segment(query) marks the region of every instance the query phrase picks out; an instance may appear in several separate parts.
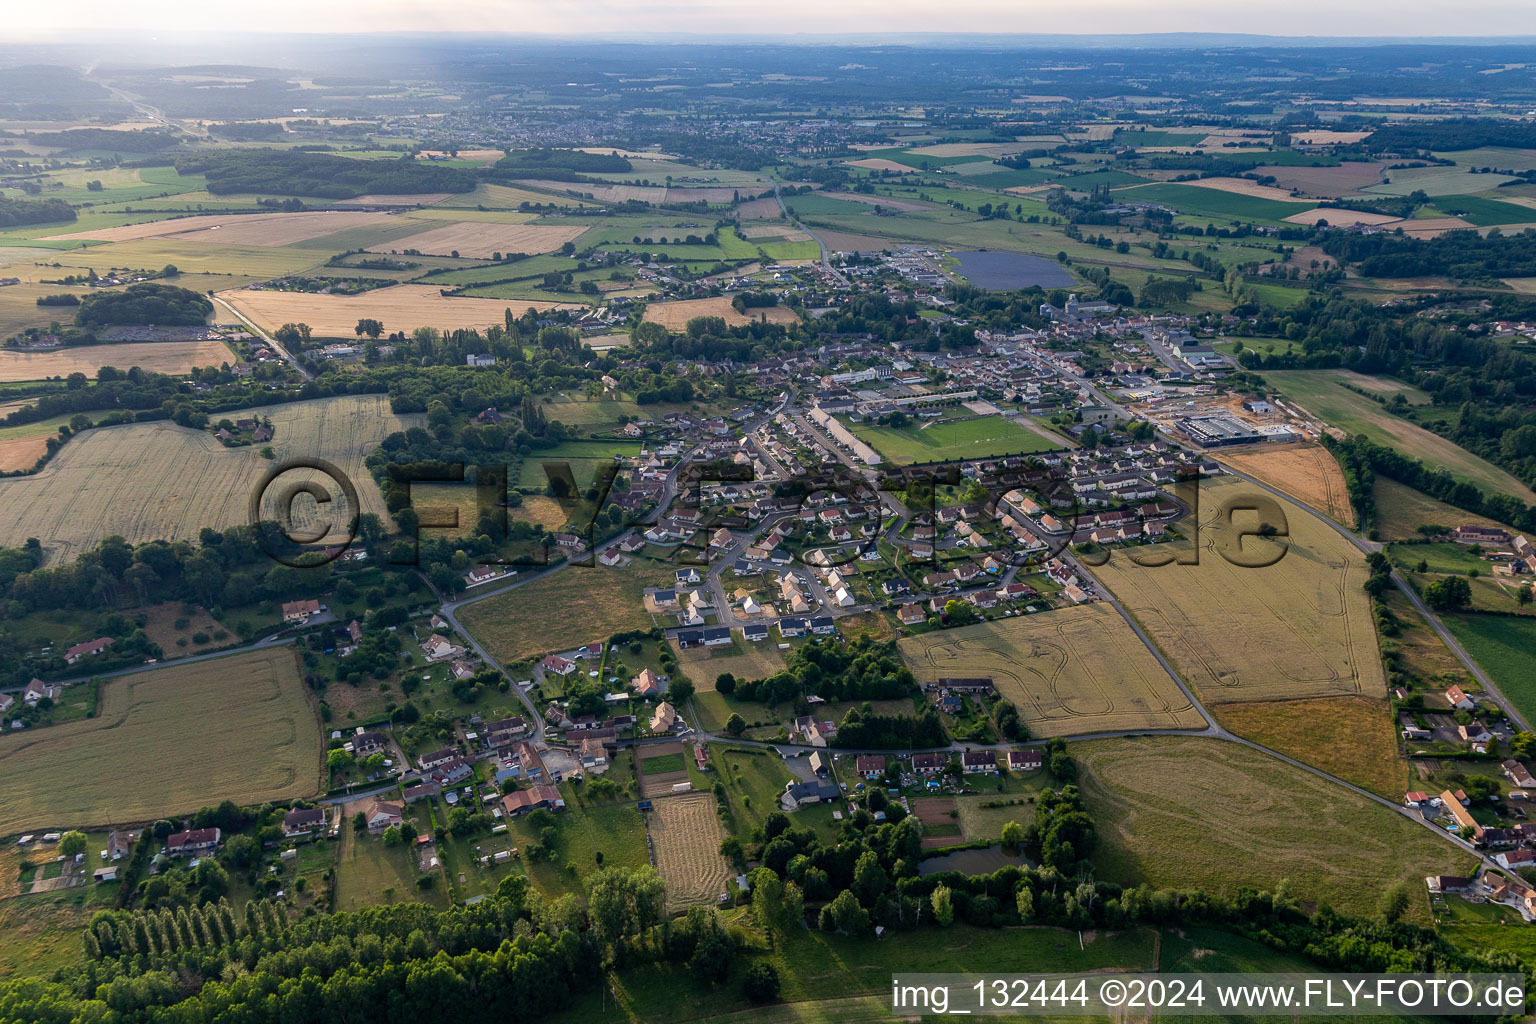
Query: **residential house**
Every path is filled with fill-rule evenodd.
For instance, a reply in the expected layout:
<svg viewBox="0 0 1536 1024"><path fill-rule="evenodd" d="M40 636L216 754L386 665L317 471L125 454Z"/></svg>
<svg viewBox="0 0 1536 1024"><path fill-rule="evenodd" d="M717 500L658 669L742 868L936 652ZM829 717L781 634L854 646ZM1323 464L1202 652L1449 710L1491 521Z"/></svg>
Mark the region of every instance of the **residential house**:
<svg viewBox="0 0 1536 1024"><path fill-rule="evenodd" d="M1476 701L1458 685L1452 685L1447 688L1444 695L1448 705L1453 709L1462 710L1473 710L1476 706Z"/></svg>
<svg viewBox="0 0 1536 1024"><path fill-rule="evenodd" d="M115 643L115 639L110 637L104 637L75 645L67 649L65 653L65 662L69 665L75 664L84 658L100 654Z"/></svg>
<svg viewBox="0 0 1536 1024"><path fill-rule="evenodd" d="M326 810L319 808L287 811L284 815L282 828L284 837L290 839L313 836L325 829L327 822Z"/></svg>
<svg viewBox="0 0 1536 1024"><path fill-rule="evenodd" d="M800 807L818 803L837 800L840 794L839 788L833 783L823 780L790 782L781 797L781 807L786 811L792 811Z"/></svg>
<svg viewBox="0 0 1536 1024"><path fill-rule="evenodd" d="M449 746L432 752L420 757L419 766L424 771L429 771L459 758L461 754L456 747Z"/></svg>
<svg viewBox="0 0 1536 1024"><path fill-rule="evenodd" d="M912 759L914 772L924 775L934 775L942 773L946 765L946 759L943 754L935 753L914 754Z"/></svg>
<svg viewBox="0 0 1536 1024"><path fill-rule="evenodd" d="M1039 748L1027 748L1023 750L1009 750L1007 761L1008 767L1011 772L1022 772L1038 770L1043 767L1043 751Z"/></svg>
<svg viewBox="0 0 1536 1024"><path fill-rule="evenodd" d="M830 768L829 762L825 754L818 750L811 753L808 760L809 766L815 774L821 777L825 777L829 774Z"/></svg>
<svg viewBox="0 0 1536 1024"><path fill-rule="evenodd" d="M360 758L383 752L387 747L387 738L381 733L375 732L359 731L350 740L353 755Z"/></svg>
<svg viewBox="0 0 1536 1024"><path fill-rule="evenodd" d="M630 688L637 692L642 697L651 696L659 693L661 686L660 677L648 666L630 680Z"/></svg>
<svg viewBox="0 0 1536 1024"><path fill-rule="evenodd" d="M607 751L602 740L588 738L582 740L579 746L578 751L583 767L588 769L606 766L608 760Z"/></svg>
<svg viewBox="0 0 1536 1024"><path fill-rule="evenodd" d="M767 639L769 634L768 627L766 623L757 622L759 623L750 623L742 627L743 636L746 640L754 642L759 642Z"/></svg>
<svg viewBox="0 0 1536 1024"><path fill-rule="evenodd" d="M899 606L896 613L899 621L904 625L910 626L926 622L926 614L921 604L914 602Z"/></svg>
<svg viewBox="0 0 1536 1024"><path fill-rule="evenodd" d="M216 852L221 839L221 831L217 828L205 828L173 833L167 837L167 854L172 857L189 856L202 856Z"/></svg>
<svg viewBox="0 0 1536 1024"><path fill-rule="evenodd" d="M318 600L311 599L284 603L281 610L284 622L295 624L306 622L321 611L321 606Z"/></svg>
<svg viewBox="0 0 1536 1024"><path fill-rule="evenodd" d="M508 816L513 817L538 809L563 810L566 806L557 788L549 785L535 785L523 790L515 791L502 798L503 808Z"/></svg>
<svg viewBox="0 0 1536 1024"><path fill-rule="evenodd" d="M882 755L859 755L856 759L856 771L860 777L870 780L882 778L886 770L886 758Z"/></svg>
<svg viewBox="0 0 1536 1024"><path fill-rule="evenodd" d="M540 666L544 671L553 673L563 677L569 675L576 670L576 665L571 661L558 655L549 655L540 662Z"/></svg>
<svg viewBox="0 0 1536 1024"><path fill-rule="evenodd" d="M506 745L527 732L528 727L526 722L520 717L512 717L487 723L484 727L484 732L487 744L495 749Z"/></svg>
<svg viewBox="0 0 1536 1024"><path fill-rule="evenodd" d="M131 852L135 834L130 832L119 830L113 830L108 835L106 848L104 852L106 859L115 862L127 857Z"/></svg>
<svg viewBox="0 0 1536 1024"><path fill-rule="evenodd" d="M403 819L403 805L398 803L383 801L375 801L365 813L365 819L368 831L372 834L382 833L390 827L400 825Z"/></svg>
<svg viewBox="0 0 1536 1024"><path fill-rule="evenodd" d="M654 733L659 733L671 731L677 721L677 716L674 708L664 700L655 710L650 722L650 730Z"/></svg>
<svg viewBox="0 0 1536 1024"><path fill-rule="evenodd" d="M1536 777L1522 764L1518 760L1510 759L1502 763L1503 772L1509 779L1514 786L1525 789L1536 788Z"/></svg>
<svg viewBox="0 0 1536 1024"><path fill-rule="evenodd" d="M1463 804L1459 795L1446 790L1440 797L1441 803L1454 819L1459 828L1459 833L1470 841L1476 842L1481 839L1483 829Z"/></svg>
<svg viewBox="0 0 1536 1024"><path fill-rule="evenodd" d="M988 750L984 751L967 751L962 754L962 769L966 774L977 773L996 773L997 768L995 755L993 751Z"/></svg>
<svg viewBox="0 0 1536 1024"><path fill-rule="evenodd" d="M425 781L419 784L405 788L403 795L403 802L408 805L422 799L436 798L441 792L441 785L434 781Z"/></svg>
<svg viewBox="0 0 1536 1024"><path fill-rule="evenodd" d="M22 693L22 701L29 706L36 706L43 698L56 701L62 692L62 686L50 685L34 677Z"/></svg>

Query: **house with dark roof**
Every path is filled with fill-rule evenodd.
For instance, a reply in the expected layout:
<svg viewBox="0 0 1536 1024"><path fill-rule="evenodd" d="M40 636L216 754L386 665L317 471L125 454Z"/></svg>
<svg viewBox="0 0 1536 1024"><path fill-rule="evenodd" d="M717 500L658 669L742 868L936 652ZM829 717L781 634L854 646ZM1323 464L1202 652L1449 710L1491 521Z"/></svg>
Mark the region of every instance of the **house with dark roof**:
<svg viewBox="0 0 1536 1024"><path fill-rule="evenodd" d="M221 839L221 831L217 828L204 828L175 833L167 837L167 854L173 857L206 855L216 851Z"/></svg>

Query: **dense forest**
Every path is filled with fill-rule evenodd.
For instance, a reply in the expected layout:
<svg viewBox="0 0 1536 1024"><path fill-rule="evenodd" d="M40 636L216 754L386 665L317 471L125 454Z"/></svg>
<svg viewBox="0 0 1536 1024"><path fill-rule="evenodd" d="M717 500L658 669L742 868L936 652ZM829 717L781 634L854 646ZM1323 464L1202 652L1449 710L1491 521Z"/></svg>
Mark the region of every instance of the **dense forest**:
<svg viewBox="0 0 1536 1024"><path fill-rule="evenodd" d="M260 149L235 151L214 151L182 157L174 163L179 174L203 174L208 180L207 190L213 194L253 193L345 199L373 193L388 194L461 193L472 191L478 183L475 174L462 169L404 158L390 161L356 159L320 153Z"/></svg>
<svg viewBox="0 0 1536 1024"><path fill-rule="evenodd" d="M75 326L85 328L125 324L137 324L167 326L197 326L205 323L213 310L210 300L198 292L172 285L165 285L150 282L132 285L121 291L98 291L83 297L75 317Z"/></svg>
<svg viewBox="0 0 1536 1024"><path fill-rule="evenodd" d="M1367 138L1366 142L1373 151L1403 151L1407 150L1460 151L1485 147L1527 148L1536 147L1536 125L1527 122L1498 120L1490 118L1461 118L1442 120L1421 120L1384 126Z"/></svg>
<svg viewBox="0 0 1536 1024"><path fill-rule="evenodd" d="M491 173L498 178L531 178L575 182L586 180L583 175L628 173L633 167L628 159L614 153L606 154L588 153L577 150L549 149L532 149L513 150L491 167Z"/></svg>
<svg viewBox="0 0 1536 1024"><path fill-rule="evenodd" d="M1518 234L1504 234L1495 229L1485 236L1472 229L1448 232L1432 239L1421 239L1386 233L1366 235L1337 231L1327 233L1321 243L1323 250L1338 260L1356 265L1361 274L1368 277L1391 278L1446 276L1460 280L1479 280L1497 282L1502 277L1527 275L1536 263L1536 230L1528 229Z"/></svg>
<svg viewBox="0 0 1536 1024"><path fill-rule="evenodd" d="M0 197L0 228L39 223L74 221L77 217L75 209L63 199L19 199Z"/></svg>

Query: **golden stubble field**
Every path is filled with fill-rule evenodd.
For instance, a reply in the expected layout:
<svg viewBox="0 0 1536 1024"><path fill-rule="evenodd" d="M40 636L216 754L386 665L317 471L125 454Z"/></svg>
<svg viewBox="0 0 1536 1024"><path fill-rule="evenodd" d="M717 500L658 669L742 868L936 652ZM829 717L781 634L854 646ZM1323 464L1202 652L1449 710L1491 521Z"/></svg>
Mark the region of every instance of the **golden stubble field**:
<svg viewBox="0 0 1536 1024"><path fill-rule="evenodd" d="M72 439L38 475L0 480L0 544L17 546L30 537L41 538L51 564L70 560L108 535L119 534L134 543L155 539L195 539L203 526L222 528L249 521L248 504L252 493L272 465L254 446L226 450L210 433L161 421L94 429ZM221 414L233 420L249 414L270 418L276 431L272 444L276 463L291 458L323 458L350 476L356 487L363 511L385 516L382 498L362 460L387 434L421 423L421 416L395 416L382 395L340 397ZM336 486L328 486L336 495L334 521L343 522L351 515ZM312 478L312 473L285 474L279 483ZM302 523L311 499L305 498L296 507Z"/></svg>
<svg viewBox="0 0 1536 1024"><path fill-rule="evenodd" d="M33 381L80 372L93 379L102 366L112 366L125 370L137 366L147 371L170 374L185 374L195 367L216 367L237 362L237 357L224 342L210 341L152 342L75 346L48 351L30 351L14 349L0 349L0 382Z"/></svg>
<svg viewBox="0 0 1536 1024"><path fill-rule="evenodd" d="M509 308L516 317L529 308L544 310L585 308L582 304L523 300L443 296L438 288L424 285L403 284L350 296L264 290L236 290L221 292L221 297L269 332L289 322L305 322L316 337L356 339L355 327L360 318L380 319L386 332L410 332L423 325L448 330L461 328L485 330L489 326L502 324Z"/></svg>
<svg viewBox="0 0 1536 1024"><path fill-rule="evenodd" d="M689 320L703 316L721 317L729 327L741 326L753 321L765 320L770 323L791 324L798 322L798 315L790 307L782 306L750 309L744 314L736 311L729 297L712 298L653 303L646 308L644 319L664 326L673 331L684 331Z"/></svg>
<svg viewBox="0 0 1536 1024"><path fill-rule="evenodd" d="M242 804L310 797L319 791L323 746L317 714L308 701L293 651L281 648L147 671L104 683L98 717L0 736L0 836L31 829L118 825L180 815L228 798Z"/></svg>
<svg viewBox="0 0 1536 1024"><path fill-rule="evenodd" d="M668 908L674 910L695 906L717 906L719 894L728 892L731 875L729 866L718 851L726 835L717 815L715 797L707 792L656 798L648 826L655 851L657 869L666 882Z"/></svg>
<svg viewBox="0 0 1536 1024"><path fill-rule="evenodd" d="M1355 512L1349 500L1343 474L1334 456L1319 444L1298 444L1282 446L1263 446L1225 453L1219 456L1220 461L1261 480L1346 526L1355 526Z"/></svg>
<svg viewBox="0 0 1536 1024"><path fill-rule="evenodd" d="M424 254L444 256L454 254L464 258L489 259L496 253L543 254L557 249L567 242L574 242L586 229L585 225L544 225L516 224L480 221L462 221L448 224L371 247L373 252L401 252L415 250Z"/></svg>
<svg viewBox="0 0 1536 1024"><path fill-rule="evenodd" d="M1310 512L1233 477L1200 482L1198 565L1139 566L1121 551L1092 573L1117 596L1205 703L1335 696L1381 697L1386 689L1369 602L1362 586L1368 574L1362 553ZM1235 527L1223 528L1225 506L1244 507L1268 499L1286 519L1285 553L1272 565L1259 569L1234 565L1219 553L1220 544L1234 542L1236 532L1259 529L1259 515L1240 511L1229 517ZM1255 561L1273 558L1282 541L1251 536L1241 539L1241 557ZM1189 518L1178 525L1185 538L1176 549L1188 553Z"/></svg>
<svg viewBox="0 0 1536 1024"><path fill-rule="evenodd" d="M236 245L280 247L350 229L379 226L390 222L391 214L367 211L342 211L338 212L289 212L285 213L208 215L176 218L48 236L47 240L92 240L119 242L150 238L174 238L178 240Z"/></svg>
<svg viewBox="0 0 1536 1024"><path fill-rule="evenodd" d="M1095 603L928 633L899 640L898 647L920 682L946 677L992 677L1000 695L1014 702L1033 736L1066 736L1132 729L1203 728L1204 720L1122 618L1108 604Z"/></svg>

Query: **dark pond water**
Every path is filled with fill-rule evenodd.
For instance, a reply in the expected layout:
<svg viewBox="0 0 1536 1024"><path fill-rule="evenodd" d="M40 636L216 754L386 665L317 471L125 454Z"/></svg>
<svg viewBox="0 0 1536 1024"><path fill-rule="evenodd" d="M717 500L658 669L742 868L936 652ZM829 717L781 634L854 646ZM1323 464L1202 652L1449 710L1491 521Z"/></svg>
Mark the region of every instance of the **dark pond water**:
<svg viewBox="0 0 1536 1024"><path fill-rule="evenodd" d="M973 285L990 290L1016 290L1036 286L1044 288L1073 287L1077 283L1068 272L1053 260L1027 254L1002 251L964 251L951 254L959 260L959 273Z"/></svg>
<svg viewBox="0 0 1536 1024"><path fill-rule="evenodd" d="M981 875L990 874L1005 866L1013 865L1022 868L1033 866L1028 859L1020 854L1010 853L1000 845L981 849L968 849L922 860L919 864L919 874L925 876L946 871L958 871L968 875Z"/></svg>

